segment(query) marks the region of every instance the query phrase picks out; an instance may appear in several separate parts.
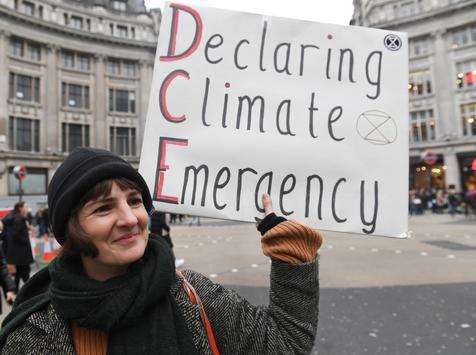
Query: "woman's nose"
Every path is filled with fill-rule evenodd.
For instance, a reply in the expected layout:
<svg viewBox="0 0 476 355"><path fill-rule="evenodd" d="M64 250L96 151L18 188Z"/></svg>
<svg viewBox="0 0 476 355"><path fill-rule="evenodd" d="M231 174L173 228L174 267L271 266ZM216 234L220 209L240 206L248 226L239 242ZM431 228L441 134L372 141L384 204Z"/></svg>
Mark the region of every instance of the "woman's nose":
<svg viewBox="0 0 476 355"><path fill-rule="evenodd" d="M138 219L134 212L134 211L129 204L125 203L127 204L123 205L119 208L119 214L118 223L117 221L118 226L132 226L137 224L138 223Z"/></svg>

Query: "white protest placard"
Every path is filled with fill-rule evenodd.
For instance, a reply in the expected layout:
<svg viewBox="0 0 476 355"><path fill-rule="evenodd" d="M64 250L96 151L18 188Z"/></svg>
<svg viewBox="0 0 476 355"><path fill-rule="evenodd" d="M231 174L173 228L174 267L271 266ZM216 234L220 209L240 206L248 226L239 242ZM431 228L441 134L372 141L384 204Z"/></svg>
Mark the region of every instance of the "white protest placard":
<svg viewBox="0 0 476 355"><path fill-rule="evenodd" d="M256 216L262 217L261 193L270 192L276 213L320 229L397 237L406 237L408 198L408 50L406 34L391 31L333 25L173 3L167 3L164 7L141 157L140 170L151 190L156 208L169 212L253 222Z"/></svg>

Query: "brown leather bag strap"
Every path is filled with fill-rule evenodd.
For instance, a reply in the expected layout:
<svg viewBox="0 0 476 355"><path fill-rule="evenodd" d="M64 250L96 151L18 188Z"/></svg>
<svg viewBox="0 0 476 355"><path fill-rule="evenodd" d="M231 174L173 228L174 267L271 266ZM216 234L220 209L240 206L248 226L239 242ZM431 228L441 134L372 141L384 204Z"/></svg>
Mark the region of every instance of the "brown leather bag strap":
<svg viewBox="0 0 476 355"><path fill-rule="evenodd" d="M193 304L198 305L199 309L200 316L203 324L207 332L208 337L211 348L214 355L218 355L220 354L216 343L212 328L206 313L202 302L198 294L194 288L179 270L176 270L176 274L183 280L183 287L185 291L191 300Z"/></svg>

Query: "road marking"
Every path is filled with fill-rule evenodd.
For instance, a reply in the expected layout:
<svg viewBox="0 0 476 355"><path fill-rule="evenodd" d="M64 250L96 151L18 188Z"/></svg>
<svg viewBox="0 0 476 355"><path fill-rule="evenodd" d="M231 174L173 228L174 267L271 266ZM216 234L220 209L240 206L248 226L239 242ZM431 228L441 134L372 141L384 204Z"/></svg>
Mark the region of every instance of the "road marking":
<svg viewBox="0 0 476 355"><path fill-rule="evenodd" d="M396 255L397 254L401 254L403 252L400 250L395 250Z"/></svg>
<svg viewBox="0 0 476 355"><path fill-rule="evenodd" d="M257 268L259 266L256 264L251 264L252 269L253 268Z"/></svg>
<svg viewBox="0 0 476 355"><path fill-rule="evenodd" d="M426 256L429 254L426 252L420 252L420 255L422 256Z"/></svg>
<svg viewBox="0 0 476 355"><path fill-rule="evenodd" d="M230 270L232 271L230 272L234 273L237 273L239 270L235 268Z"/></svg>
<svg viewBox="0 0 476 355"><path fill-rule="evenodd" d="M354 251L355 249L355 247L354 246L350 246L349 249L350 251Z"/></svg>
<svg viewBox="0 0 476 355"><path fill-rule="evenodd" d="M216 278L217 276L217 274L210 274L209 277L212 278Z"/></svg>
<svg viewBox="0 0 476 355"><path fill-rule="evenodd" d="M455 257L455 255L451 254L447 255L447 258L450 259L454 259Z"/></svg>
<svg viewBox="0 0 476 355"><path fill-rule="evenodd" d="M461 324L460 327L463 328L469 328L472 327L468 324Z"/></svg>
<svg viewBox="0 0 476 355"><path fill-rule="evenodd" d="M378 248L372 248L371 251L374 252L378 252Z"/></svg>

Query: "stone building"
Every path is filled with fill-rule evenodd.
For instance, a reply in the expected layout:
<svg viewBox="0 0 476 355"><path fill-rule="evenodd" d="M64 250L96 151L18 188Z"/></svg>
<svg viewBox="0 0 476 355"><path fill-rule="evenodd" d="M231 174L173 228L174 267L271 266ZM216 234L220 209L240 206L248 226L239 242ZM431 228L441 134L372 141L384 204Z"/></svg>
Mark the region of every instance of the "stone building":
<svg viewBox="0 0 476 355"><path fill-rule="evenodd" d="M19 183L12 173L13 166L22 165L28 167L28 175L22 185L25 195L45 195L48 181L58 165L75 146L85 146L107 148L123 156L137 167L146 117L161 11L147 11L142 0L0 0L0 196L17 195Z"/></svg>
<svg viewBox="0 0 476 355"><path fill-rule="evenodd" d="M476 0L354 0L354 12L352 24L406 32L409 38L409 83L408 87L410 102L409 122L410 150L410 188L423 189L453 189L459 193L476 186L476 166ZM428 159L426 164L422 158L426 154L431 158L432 152L435 159Z"/></svg>

